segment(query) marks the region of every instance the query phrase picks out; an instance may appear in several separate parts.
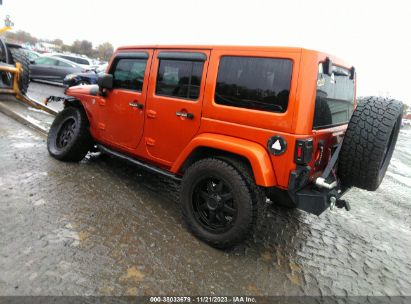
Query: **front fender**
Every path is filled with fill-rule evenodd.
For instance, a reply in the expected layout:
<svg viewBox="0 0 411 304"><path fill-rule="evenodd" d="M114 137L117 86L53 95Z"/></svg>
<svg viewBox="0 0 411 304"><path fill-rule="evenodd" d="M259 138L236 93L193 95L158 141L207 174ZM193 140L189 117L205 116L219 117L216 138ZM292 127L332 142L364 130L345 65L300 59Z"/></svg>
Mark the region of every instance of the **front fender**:
<svg viewBox="0 0 411 304"><path fill-rule="evenodd" d="M257 185L267 187L277 186L277 183L272 164L268 153L264 147L254 142L233 137L216 134L203 133L192 140L179 156L171 168L172 173L178 173L185 161L191 154L195 150L202 147L220 150L238 155L247 158L251 165L255 179Z"/></svg>

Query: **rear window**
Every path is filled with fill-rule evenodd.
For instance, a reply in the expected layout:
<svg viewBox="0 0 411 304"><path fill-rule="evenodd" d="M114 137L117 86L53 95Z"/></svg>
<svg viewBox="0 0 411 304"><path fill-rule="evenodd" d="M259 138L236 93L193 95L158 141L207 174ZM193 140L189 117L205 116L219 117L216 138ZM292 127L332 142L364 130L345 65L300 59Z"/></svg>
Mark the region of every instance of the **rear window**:
<svg viewBox="0 0 411 304"><path fill-rule="evenodd" d="M340 125L348 123L353 112L354 102L354 79L350 79L350 70L338 67L334 73L331 76L324 73L324 68L323 63L320 63L318 68L316 100L313 127L315 129L321 129Z"/></svg>
<svg viewBox="0 0 411 304"><path fill-rule="evenodd" d="M292 71L292 61L287 59L225 56L221 58L220 62L215 94L215 103L235 107L274 112L283 112L287 111Z"/></svg>

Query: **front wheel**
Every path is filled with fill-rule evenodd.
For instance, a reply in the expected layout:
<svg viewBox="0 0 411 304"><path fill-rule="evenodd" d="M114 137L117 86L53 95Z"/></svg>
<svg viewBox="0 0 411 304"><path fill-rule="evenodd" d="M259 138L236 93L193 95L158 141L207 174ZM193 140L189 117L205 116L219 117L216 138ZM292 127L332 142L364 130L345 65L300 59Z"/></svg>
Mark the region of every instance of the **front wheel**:
<svg viewBox="0 0 411 304"><path fill-rule="evenodd" d="M221 248L231 247L236 244L244 240L251 232L255 222L254 217L256 212L251 191L246 181L238 171L229 163L219 159L209 158L197 162L187 169L183 178L181 192L181 204L183 216L189 228L195 236L214 247Z"/></svg>
<svg viewBox="0 0 411 304"><path fill-rule="evenodd" d="M83 109L75 107L67 107L57 115L51 126L48 136L47 143L47 147L50 155L59 160L75 162L82 160L92 146L92 140L89 131L89 125L87 117Z"/></svg>

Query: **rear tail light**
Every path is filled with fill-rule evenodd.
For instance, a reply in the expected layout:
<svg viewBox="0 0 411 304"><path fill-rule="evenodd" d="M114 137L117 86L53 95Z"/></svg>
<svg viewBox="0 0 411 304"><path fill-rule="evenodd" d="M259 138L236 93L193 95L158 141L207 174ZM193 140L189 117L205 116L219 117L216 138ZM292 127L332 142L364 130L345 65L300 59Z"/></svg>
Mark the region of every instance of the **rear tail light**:
<svg viewBox="0 0 411 304"><path fill-rule="evenodd" d="M309 163L312 159L313 153L313 141L312 137L307 139L299 139L296 141L295 158L295 163L299 165L305 165Z"/></svg>

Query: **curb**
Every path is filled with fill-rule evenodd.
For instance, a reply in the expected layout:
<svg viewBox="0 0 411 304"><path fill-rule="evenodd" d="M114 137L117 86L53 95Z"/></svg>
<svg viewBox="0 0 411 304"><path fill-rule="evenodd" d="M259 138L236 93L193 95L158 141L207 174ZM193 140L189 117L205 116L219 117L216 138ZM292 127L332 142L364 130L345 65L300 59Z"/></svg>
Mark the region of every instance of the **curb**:
<svg viewBox="0 0 411 304"><path fill-rule="evenodd" d="M4 114L29 127L40 133L42 135L47 136L48 134L48 130L37 123L35 121L31 120L6 106L4 103L0 102L0 111Z"/></svg>

